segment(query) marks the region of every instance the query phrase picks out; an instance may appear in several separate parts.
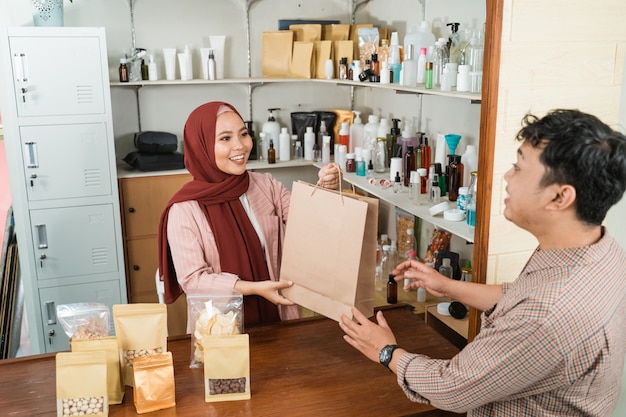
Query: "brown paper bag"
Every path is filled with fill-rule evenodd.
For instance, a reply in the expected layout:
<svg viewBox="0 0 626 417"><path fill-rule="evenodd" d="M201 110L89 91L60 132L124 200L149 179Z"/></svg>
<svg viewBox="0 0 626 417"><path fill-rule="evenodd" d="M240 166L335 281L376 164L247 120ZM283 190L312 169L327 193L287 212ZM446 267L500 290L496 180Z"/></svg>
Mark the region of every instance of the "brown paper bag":
<svg viewBox="0 0 626 417"><path fill-rule="evenodd" d="M133 382L133 359L140 356L161 354L167 351L167 309L165 304L151 303L136 303L132 304L117 304L112 307L115 330L119 345L122 380L125 385L132 386Z"/></svg>
<svg viewBox="0 0 626 417"><path fill-rule="evenodd" d="M107 377L107 384L108 404L120 404L124 396L124 387L121 380L120 365L120 360L117 337L113 336L109 336L95 339L74 339L70 340L71 352L104 351L106 355Z"/></svg>
<svg viewBox="0 0 626 417"><path fill-rule="evenodd" d="M315 67L314 77L318 79L325 79L325 64L327 59L332 59L332 41L320 41L314 43Z"/></svg>
<svg viewBox="0 0 626 417"><path fill-rule="evenodd" d="M353 41L333 41L333 55L334 67L336 70L339 66L340 59L343 57L347 57L347 62L350 63L353 61Z"/></svg>
<svg viewBox="0 0 626 417"><path fill-rule="evenodd" d="M55 355L56 377L57 416L79 415L82 410L84 416L89 410L89 415L97 417L108 417L107 380L106 352L102 351L92 351L90 352L60 352Z"/></svg>
<svg viewBox="0 0 626 417"><path fill-rule="evenodd" d="M318 24L293 24L288 27L294 34L294 42L315 42L321 40L322 32L322 25Z"/></svg>
<svg viewBox="0 0 626 417"><path fill-rule="evenodd" d="M280 281L293 280L294 285L281 291L285 297L300 305L339 322L342 313L352 318L351 307L355 306L365 315L369 317L373 315L377 228L378 220L378 199L328 190L300 181L293 182L281 268Z"/></svg>
<svg viewBox="0 0 626 417"><path fill-rule="evenodd" d="M204 360L205 402L212 402L246 400L251 398L250 377L250 358L249 337L247 333L237 335L225 335L208 338L205 345Z"/></svg>
<svg viewBox="0 0 626 417"><path fill-rule="evenodd" d="M294 42L292 60L290 66L290 78L302 78L309 79L313 77L316 65L314 57L314 42Z"/></svg>
<svg viewBox="0 0 626 417"><path fill-rule="evenodd" d="M263 32L262 39L262 77L271 78L285 78L289 77L289 70L292 54L292 48L294 32L287 30L281 31L271 31Z"/></svg>
<svg viewBox="0 0 626 417"><path fill-rule="evenodd" d="M331 24L329 25L322 25L322 40L329 40L333 41L344 40L349 40L350 32L350 24Z"/></svg>

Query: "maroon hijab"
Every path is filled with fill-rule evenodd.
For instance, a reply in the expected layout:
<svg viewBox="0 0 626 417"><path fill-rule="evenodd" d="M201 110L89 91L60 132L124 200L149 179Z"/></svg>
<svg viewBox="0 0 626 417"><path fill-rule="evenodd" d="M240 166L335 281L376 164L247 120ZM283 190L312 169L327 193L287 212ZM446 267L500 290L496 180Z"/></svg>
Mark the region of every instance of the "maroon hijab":
<svg viewBox="0 0 626 417"><path fill-rule="evenodd" d="M173 303L183 292L178 283L167 238L167 227L169 210L172 205L179 202L194 200L198 202L207 219L215 238L222 271L237 275L241 279L251 281L269 280L269 273L259 238L239 198L248 190L250 179L248 171L240 175L232 175L223 172L217 167L214 154L216 131L216 120L222 106L226 106L241 117L234 107L229 104L221 102L210 102L196 108L188 117L184 130L184 159L187 170L191 173L193 180L183 186L169 201L160 219L158 242L159 252L159 270L164 282L166 303ZM246 325L262 322L279 321L278 307L261 296L244 296L244 321Z"/></svg>

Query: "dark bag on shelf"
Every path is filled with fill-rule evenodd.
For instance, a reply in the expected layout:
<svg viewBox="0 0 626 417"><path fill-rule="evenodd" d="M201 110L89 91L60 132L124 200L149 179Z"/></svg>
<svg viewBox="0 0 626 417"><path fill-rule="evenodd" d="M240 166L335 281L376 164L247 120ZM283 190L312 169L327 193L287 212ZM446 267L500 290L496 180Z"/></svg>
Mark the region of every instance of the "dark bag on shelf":
<svg viewBox="0 0 626 417"><path fill-rule="evenodd" d="M128 154L123 160L133 167L141 171L156 171L163 170L184 169L184 154L176 152L166 153L147 153L134 151Z"/></svg>
<svg viewBox="0 0 626 417"><path fill-rule="evenodd" d="M176 152L178 145L177 136L174 134L166 132L151 131L135 132L134 141L135 146L139 152L162 153L167 153Z"/></svg>

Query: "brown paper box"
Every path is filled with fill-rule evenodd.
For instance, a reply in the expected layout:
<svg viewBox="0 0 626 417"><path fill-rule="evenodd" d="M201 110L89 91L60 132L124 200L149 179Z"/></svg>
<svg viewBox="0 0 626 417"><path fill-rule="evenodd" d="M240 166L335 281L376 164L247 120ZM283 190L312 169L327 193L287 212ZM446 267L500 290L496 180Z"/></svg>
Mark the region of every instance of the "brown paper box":
<svg viewBox="0 0 626 417"><path fill-rule="evenodd" d="M290 280L294 282L293 286L282 290L282 295L300 305L339 322L342 313L352 318L351 308L354 304L365 316L373 316L376 245L378 214L378 199L328 190L297 180L293 184L281 268L280 281Z"/></svg>
<svg viewBox="0 0 626 417"><path fill-rule="evenodd" d="M292 55L292 49L294 32L287 30L282 31L273 31L263 32L262 41L262 77L271 78L285 78L289 77L289 71Z"/></svg>

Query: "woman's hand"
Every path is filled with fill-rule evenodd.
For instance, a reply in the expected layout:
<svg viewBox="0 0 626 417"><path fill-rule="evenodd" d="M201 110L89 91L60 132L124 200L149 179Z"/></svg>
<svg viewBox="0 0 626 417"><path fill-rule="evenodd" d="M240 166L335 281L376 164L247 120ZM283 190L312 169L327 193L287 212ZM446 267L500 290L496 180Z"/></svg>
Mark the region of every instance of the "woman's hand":
<svg viewBox="0 0 626 417"><path fill-rule="evenodd" d="M294 303L281 295L280 292L281 289L291 287L294 283L291 281L273 281L269 280L263 281L248 281L239 279L235 284L234 289L235 290L243 295L258 295L277 305L294 305Z"/></svg>
<svg viewBox="0 0 626 417"><path fill-rule="evenodd" d="M340 169L337 163L330 163L320 169L318 173L319 181L320 186L327 189L337 190L340 185Z"/></svg>
<svg viewBox="0 0 626 417"><path fill-rule="evenodd" d="M396 344L396 339L393 333L385 319L382 312L378 311L376 315L377 324L369 320L356 308L352 306L352 313L354 317L354 321L344 315L341 316L340 327L345 333L344 340L374 362L379 362L379 354L383 347L392 344Z"/></svg>

